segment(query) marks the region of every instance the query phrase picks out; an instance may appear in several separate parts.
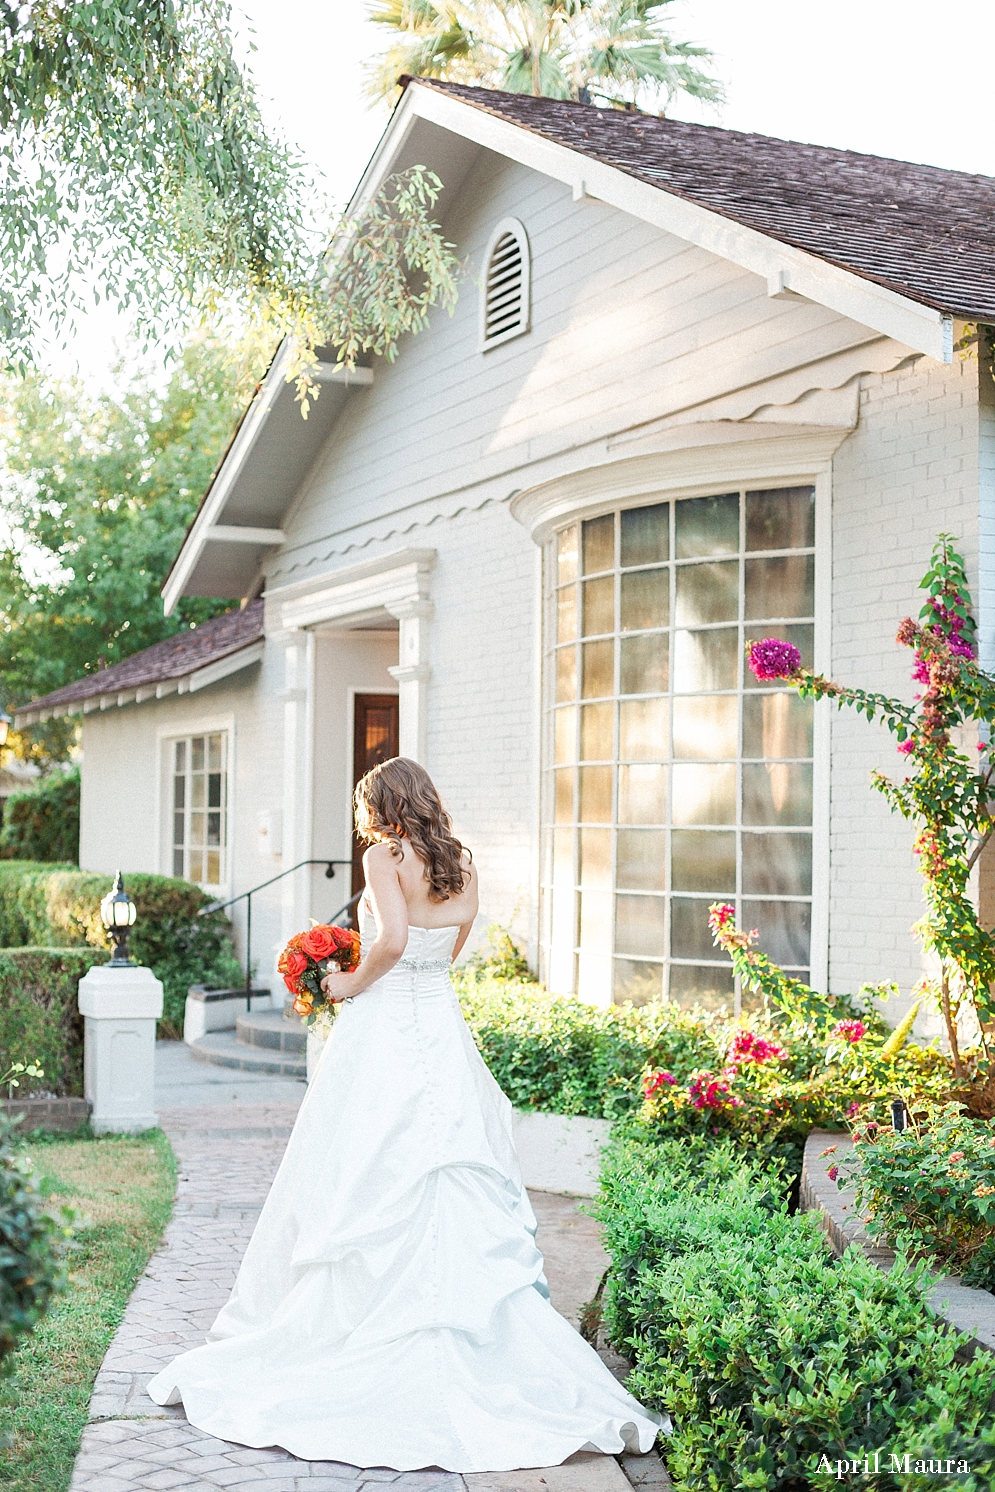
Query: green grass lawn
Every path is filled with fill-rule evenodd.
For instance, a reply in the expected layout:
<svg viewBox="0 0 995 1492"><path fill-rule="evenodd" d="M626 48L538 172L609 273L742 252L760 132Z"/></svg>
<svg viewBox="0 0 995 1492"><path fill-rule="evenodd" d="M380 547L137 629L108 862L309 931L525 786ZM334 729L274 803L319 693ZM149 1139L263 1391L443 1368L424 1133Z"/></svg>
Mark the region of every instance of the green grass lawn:
<svg viewBox="0 0 995 1492"><path fill-rule="evenodd" d="M24 1147L36 1165L45 1194L73 1208L77 1215L69 1284L37 1329L15 1352L13 1375L0 1383L0 1484L6 1492L65 1492L83 1429L94 1378L135 1284L159 1240L171 1209L176 1173L172 1150L162 1132L152 1131L138 1137L46 1138L26 1141Z"/></svg>

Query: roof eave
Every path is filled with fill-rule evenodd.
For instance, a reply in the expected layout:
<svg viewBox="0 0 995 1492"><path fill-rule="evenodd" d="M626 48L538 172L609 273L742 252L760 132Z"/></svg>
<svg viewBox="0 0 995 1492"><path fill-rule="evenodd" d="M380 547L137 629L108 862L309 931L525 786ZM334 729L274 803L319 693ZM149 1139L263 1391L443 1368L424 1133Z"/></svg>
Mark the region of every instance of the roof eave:
<svg viewBox="0 0 995 1492"><path fill-rule="evenodd" d="M686 197L549 139L530 127L507 120L483 105L458 99L422 80L409 81L397 110L404 115L404 136L419 117L571 187L575 196L595 198L765 278L771 295L795 294L815 302L947 364L953 359L953 312L921 302L701 205ZM373 193L389 169L385 148L390 134L388 130L359 187L365 196Z"/></svg>

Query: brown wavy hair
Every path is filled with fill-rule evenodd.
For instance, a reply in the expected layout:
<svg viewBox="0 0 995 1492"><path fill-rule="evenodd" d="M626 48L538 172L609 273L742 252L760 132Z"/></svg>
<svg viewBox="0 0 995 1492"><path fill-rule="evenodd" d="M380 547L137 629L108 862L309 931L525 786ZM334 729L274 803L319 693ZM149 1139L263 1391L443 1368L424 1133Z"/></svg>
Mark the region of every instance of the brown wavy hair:
<svg viewBox="0 0 995 1492"><path fill-rule="evenodd" d="M405 839L425 865L430 886L429 899L442 902L462 892L469 877L461 858L466 848L452 835L452 822L428 773L414 760L396 757L374 766L357 784L354 796L356 830L360 838L369 845L380 840L390 843L392 855L400 857Z"/></svg>

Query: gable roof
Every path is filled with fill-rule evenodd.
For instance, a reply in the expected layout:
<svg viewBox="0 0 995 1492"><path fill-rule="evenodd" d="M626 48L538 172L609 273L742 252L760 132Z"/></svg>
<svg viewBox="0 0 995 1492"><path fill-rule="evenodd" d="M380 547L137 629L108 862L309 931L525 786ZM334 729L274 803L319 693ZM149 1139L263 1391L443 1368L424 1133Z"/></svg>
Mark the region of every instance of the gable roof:
<svg viewBox="0 0 995 1492"><path fill-rule="evenodd" d="M15 724L18 729L36 720L131 703L176 692L192 692L249 665L262 656L264 601L258 600L159 642L108 668L100 670L33 701L15 712Z"/></svg>
<svg viewBox="0 0 995 1492"><path fill-rule="evenodd" d="M995 321L995 178L637 113L417 78L417 86L447 95L514 125L850 271L905 296L961 319Z"/></svg>

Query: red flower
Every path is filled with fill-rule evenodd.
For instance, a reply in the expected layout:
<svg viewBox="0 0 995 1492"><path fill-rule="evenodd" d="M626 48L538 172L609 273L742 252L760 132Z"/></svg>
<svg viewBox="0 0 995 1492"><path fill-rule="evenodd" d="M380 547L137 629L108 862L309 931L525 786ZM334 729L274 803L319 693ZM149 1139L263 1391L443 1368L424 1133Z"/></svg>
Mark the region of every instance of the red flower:
<svg viewBox="0 0 995 1492"><path fill-rule="evenodd" d="M648 1074L644 1080L643 1088L644 1096L648 1098L661 1087L665 1085L676 1085L676 1080L669 1071L659 1070L654 1073Z"/></svg>
<svg viewBox="0 0 995 1492"><path fill-rule="evenodd" d="M770 1060L783 1058L786 1054L783 1048L776 1043L767 1040L747 1030L743 1030L735 1034L728 1050L727 1062L732 1068L749 1063L760 1064Z"/></svg>
<svg viewBox="0 0 995 1492"><path fill-rule="evenodd" d="M862 1040L866 1033L867 1028L863 1022L857 1019L847 1019L838 1021L833 1030L833 1035L850 1043L855 1044Z"/></svg>
<svg viewBox="0 0 995 1492"><path fill-rule="evenodd" d="M828 1170L827 1174L829 1179L834 1182L837 1180L839 1173L839 1167L833 1164Z"/></svg>
<svg viewBox="0 0 995 1492"><path fill-rule="evenodd" d="M319 961L329 958L338 949L338 941L334 934L335 930L331 926L319 924L313 927L307 932L303 934L300 941L302 950L314 960Z"/></svg>
<svg viewBox="0 0 995 1492"><path fill-rule="evenodd" d="M295 979L306 971L308 967L308 959L305 953L292 948L288 944L288 947L281 956L278 967L281 972Z"/></svg>

